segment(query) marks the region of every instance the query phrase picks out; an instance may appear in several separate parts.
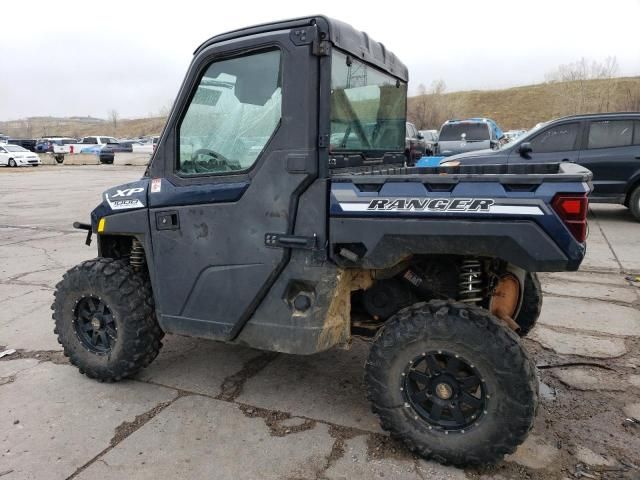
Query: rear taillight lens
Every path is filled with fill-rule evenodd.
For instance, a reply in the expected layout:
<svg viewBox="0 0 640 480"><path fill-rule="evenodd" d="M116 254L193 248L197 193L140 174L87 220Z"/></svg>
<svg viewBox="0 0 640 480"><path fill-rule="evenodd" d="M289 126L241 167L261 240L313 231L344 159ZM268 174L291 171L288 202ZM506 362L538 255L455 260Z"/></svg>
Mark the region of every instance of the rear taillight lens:
<svg viewBox="0 0 640 480"><path fill-rule="evenodd" d="M581 243L585 241L587 232L587 222L588 200L586 194L581 195L571 194L557 194L552 201L552 207L576 239Z"/></svg>

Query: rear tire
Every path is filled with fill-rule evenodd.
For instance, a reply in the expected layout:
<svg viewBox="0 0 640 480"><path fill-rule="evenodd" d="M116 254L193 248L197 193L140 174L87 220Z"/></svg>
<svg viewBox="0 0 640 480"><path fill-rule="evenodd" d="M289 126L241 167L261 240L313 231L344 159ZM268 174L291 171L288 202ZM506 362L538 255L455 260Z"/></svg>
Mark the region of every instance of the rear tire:
<svg viewBox="0 0 640 480"><path fill-rule="evenodd" d="M428 459L459 466L495 463L514 451L525 439L533 424L538 402L538 383L535 366L521 345L516 334L502 325L498 319L485 310L458 303L437 300L426 303L419 303L400 311L388 321L375 338L366 366L367 389L373 412L379 416L382 428L389 431L393 437L403 441L409 449Z"/></svg>
<svg viewBox="0 0 640 480"><path fill-rule="evenodd" d="M543 296L540 282L536 273L532 272L527 272L525 276L522 304L519 312L515 320L521 329L517 332L521 337L525 337L534 327L541 312L543 300Z"/></svg>
<svg viewBox="0 0 640 480"><path fill-rule="evenodd" d="M640 221L640 186L637 186L630 195L629 202L628 206L632 214L636 220Z"/></svg>
<svg viewBox="0 0 640 480"><path fill-rule="evenodd" d="M66 272L61 282L56 285L55 298L52 308L58 342L63 346L64 353L83 374L100 381L117 381L135 374L140 369L149 365L157 356L162 345L161 340L164 334L157 324L150 282L140 274L134 271L127 261L108 258L97 258L82 263Z"/></svg>

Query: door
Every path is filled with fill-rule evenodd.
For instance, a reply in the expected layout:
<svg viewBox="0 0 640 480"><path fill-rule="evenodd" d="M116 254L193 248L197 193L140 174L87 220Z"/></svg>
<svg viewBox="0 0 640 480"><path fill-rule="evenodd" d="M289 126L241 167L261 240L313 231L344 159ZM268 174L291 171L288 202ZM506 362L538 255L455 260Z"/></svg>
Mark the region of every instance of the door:
<svg viewBox="0 0 640 480"><path fill-rule="evenodd" d="M529 140L532 150L525 159L520 153L517 147L513 149L509 156L509 163L521 163L525 162L538 163L578 162L580 155L581 124L578 122L571 122L569 123L554 124L545 129Z"/></svg>
<svg viewBox="0 0 640 480"><path fill-rule="evenodd" d="M640 138L633 139L634 121L631 119L611 120L591 120L588 125L585 148L580 154L580 164L592 171L594 191L593 195L597 196L612 197L624 196L627 185L630 179L640 168Z"/></svg>
<svg viewBox="0 0 640 480"><path fill-rule="evenodd" d="M288 261L286 250L278 246L273 236L293 232L298 197L317 174L317 59L309 54L309 45L293 46L288 32L260 35L260 44L251 38L205 49L193 63L155 156L165 157L165 178L152 180L149 192L149 217L153 248L154 291L162 327L171 332L224 340L232 338L257 307Z"/></svg>

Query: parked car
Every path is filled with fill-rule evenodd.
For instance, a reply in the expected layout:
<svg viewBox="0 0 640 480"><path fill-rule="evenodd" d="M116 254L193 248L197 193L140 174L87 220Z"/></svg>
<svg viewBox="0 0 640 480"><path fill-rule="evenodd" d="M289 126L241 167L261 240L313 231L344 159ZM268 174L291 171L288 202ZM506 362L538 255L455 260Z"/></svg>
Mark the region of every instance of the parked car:
<svg viewBox="0 0 640 480"><path fill-rule="evenodd" d="M636 219L640 220L640 112L634 113L608 113L568 116L541 124L513 142L507 144L498 150L488 150L459 155L443 160L441 166L517 163L552 163L560 161L578 163L592 171L594 189L590 196L590 201L596 203L613 203L625 205L631 210Z"/></svg>
<svg viewBox="0 0 640 480"><path fill-rule="evenodd" d="M93 153L97 155L101 163L112 164L114 160L116 151L132 151L130 150L123 149L115 138L108 136L89 136L81 139L81 141L73 145L75 153Z"/></svg>
<svg viewBox="0 0 640 480"><path fill-rule="evenodd" d="M425 141L421 133L417 129L414 124L407 122L406 125L405 151L406 163L409 166L413 166L421 157L425 155L426 149Z"/></svg>
<svg viewBox="0 0 640 480"><path fill-rule="evenodd" d="M464 152L486 149L498 149L501 143L504 139L504 135L497 123L490 119L486 118L471 118L464 120L449 120L442 125L439 135L437 153L445 157Z"/></svg>
<svg viewBox="0 0 640 480"><path fill-rule="evenodd" d="M425 151L426 149L425 155L431 156L435 154L438 140L438 130L420 130L419 133L422 134L425 142Z"/></svg>
<svg viewBox="0 0 640 480"><path fill-rule="evenodd" d="M36 139L25 139L9 138L7 141L8 144L18 145L28 150L28 151L35 152L36 143Z"/></svg>
<svg viewBox="0 0 640 480"><path fill-rule="evenodd" d="M68 137L47 137L38 140L35 147L35 151L41 153L50 152L54 152L54 146L57 145L58 146L69 145L77 143L77 139Z"/></svg>
<svg viewBox="0 0 640 480"><path fill-rule="evenodd" d="M133 152L133 142L126 141L122 142L117 141L114 143L109 143L103 148L111 150L115 153L124 152Z"/></svg>
<svg viewBox="0 0 640 480"><path fill-rule="evenodd" d="M12 167L25 166L37 166L41 164L41 160L37 154L26 149L18 145L10 144L0 144L0 165Z"/></svg>

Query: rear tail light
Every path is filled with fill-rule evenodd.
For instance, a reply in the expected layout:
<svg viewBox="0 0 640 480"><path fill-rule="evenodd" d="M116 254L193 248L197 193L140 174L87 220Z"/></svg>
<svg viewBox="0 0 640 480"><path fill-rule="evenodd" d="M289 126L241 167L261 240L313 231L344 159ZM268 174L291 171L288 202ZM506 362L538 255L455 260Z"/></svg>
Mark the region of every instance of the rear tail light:
<svg viewBox="0 0 640 480"><path fill-rule="evenodd" d="M581 195L571 194L557 194L552 201L552 207L576 239L581 243L585 241L587 232L587 222L588 200L586 194Z"/></svg>

